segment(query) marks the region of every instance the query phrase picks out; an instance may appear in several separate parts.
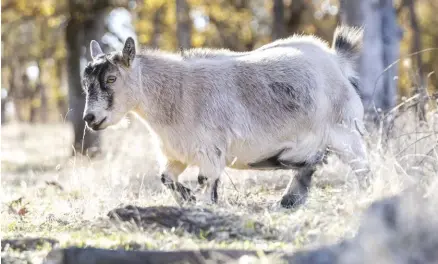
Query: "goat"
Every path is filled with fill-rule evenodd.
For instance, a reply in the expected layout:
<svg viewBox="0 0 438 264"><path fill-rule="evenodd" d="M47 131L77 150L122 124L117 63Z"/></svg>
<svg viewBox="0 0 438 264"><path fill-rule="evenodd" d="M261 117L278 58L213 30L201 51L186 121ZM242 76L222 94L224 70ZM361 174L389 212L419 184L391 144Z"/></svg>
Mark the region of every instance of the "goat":
<svg viewBox="0 0 438 264"><path fill-rule="evenodd" d="M190 165L199 167L198 183L203 195L211 202L216 203L218 198L217 189L222 172L226 168L257 170L297 170L297 175L292 178L281 200L281 206L288 208L302 203L307 195L313 173L325 158L328 149L336 154L356 171L367 171L368 167L366 151L362 136L364 109L357 89L358 81L357 67L362 43L363 30L339 25L335 30L332 48L318 37L297 35L275 41L248 52L236 52L224 49L193 49L184 51L180 54L148 49L137 54L134 40L128 37L122 51L103 53L98 43L92 39L90 45L92 60L85 68L83 82L86 95L84 119L90 129L100 130L119 122L127 112L133 111L146 123L148 128L159 140L159 148L165 159L160 172L162 183L172 190L177 200L196 200L193 192L178 181L179 175Z"/></svg>

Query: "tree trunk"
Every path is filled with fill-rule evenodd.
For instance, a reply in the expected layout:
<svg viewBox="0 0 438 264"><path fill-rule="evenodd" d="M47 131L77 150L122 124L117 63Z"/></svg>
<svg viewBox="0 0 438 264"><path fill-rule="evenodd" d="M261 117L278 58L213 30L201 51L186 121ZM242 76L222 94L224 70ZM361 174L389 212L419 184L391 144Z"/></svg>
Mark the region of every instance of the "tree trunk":
<svg viewBox="0 0 438 264"><path fill-rule="evenodd" d="M67 26L66 32L67 54L67 61L68 83L69 88L68 101L69 105L68 118L72 123L74 132L74 145L75 152L92 155L96 153L99 149L99 132L90 132L85 130L85 123L83 120L83 112L85 104L85 98L82 90L80 66L80 59L82 55L81 49L83 48L83 26L78 19L77 20L73 15Z"/></svg>
<svg viewBox="0 0 438 264"><path fill-rule="evenodd" d="M355 26L359 27L363 25L364 20L364 16L363 9L361 5L362 0L340 0L340 18L342 22L343 23L351 26Z"/></svg>
<svg viewBox="0 0 438 264"><path fill-rule="evenodd" d="M383 47L383 65L385 69L398 60L400 56L400 43L402 36L402 31L397 22L396 10L395 9L392 0L381 0L380 13L382 17L382 23L381 27ZM397 87L398 63L397 63L385 71L384 76L383 96L380 97L379 106L385 113L395 107L397 100L398 89Z"/></svg>
<svg viewBox="0 0 438 264"><path fill-rule="evenodd" d="M361 94L367 117L377 122L380 111L386 112L396 105L397 89L395 78L397 75L398 66L396 64L386 69L399 58L399 44L401 37L401 31L397 23L395 9L391 0L342 0L340 14L342 23L352 26L364 26L364 44L362 54L360 69L361 87Z"/></svg>
<svg viewBox="0 0 438 264"><path fill-rule="evenodd" d="M416 54L415 58L418 74L418 82L414 84L418 85L417 86L414 92L420 94L420 100L416 107L417 115L420 121L426 121L426 114L427 90L426 83L422 68L422 61L421 54ZM413 34L411 48L412 53L422 50L421 35L416 14L415 9L415 5L413 0L409 0L408 5L410 17L411 27Z"/></svg>
<svg viewBox="0 0 438 264"><path fill-rule="evenodd" d="M42 77L43 79L44 65L44 59L39 59L38 61L37 59L37 64L39 71L37 86L39 89L39 94L35 95L40 98L40 105L39 109L40 119L41 122L46 123L48 118L48 102L46 85L43 82ZM42 19L40 27L40 44L42 47L46 47L47 45L48 40L47 33L49 29L47 19ZM45 52L41 51L41 56L42 58L44 53Z"/></svg>
<svg viewBox="0 0 438 264"><path fill-rule="evenodd" d="M105 53L107 51L105 48L106 46L101 40L104 35L106 31L105 22L106 11L104 10L96 10L94 16L93 14L93 19L88 20L84 22L84 40L83 45L86 49L86 57L87 61L91 61L92 60L89 47L91 40L95 40L99 43Z"/></svg>
<svg viewBox="0 0 438 264"><path fill-rule="evenodd" d="M1 125L6 124L6 112L5 114L6 109L5 104L6 106L7 98L7 91L2 88L1 89L1 121Z"/></svg>
<svg viewBox="0 0 438 264"><path fill-rule="evenodd" d="M153 16L153 31L151 37L150 46L153 48L158 48L159 46L159 39L162 32L162 23L161 19L164 12L164 9L165 5L160 6L155 12Z"/></svg>
<svg viewBox="0 0 438 264"><path fill-rule="evenodd" d="M65 78L65 61L60 59L59 58L56 62L56 77L57 75L59 81L57 85L58 85L59 89L58 88L58 93L55 99L56 100L56 104L59 112L60 113L61 121L64 122L67 116L67 110L68 108L66 99L63 92L65 90L63 89Z"/></svg>
<svg viewBox="0 0 438 264"><path fill-rule="evenodd" d="M36 87L32 90L31 88L30 97L29 95L28 99L30 102L30 107L29 122L31 123L35 123L37 122L37 118L38 110L39 110L41 106L41 102L39 97L40 95L41 84L39 83L35 84L30 84L29 87L35 86Z"/></svg>
<svg viewBox="0 0 438 264"><path fill-rule="evenodd" d="M44 84L42 80L43 74L43 60L39 60L38 62L39 74L36 93L37 92L39 93L34 96L41 98L40 99L39 113L40 115L40 122L47 123L48 119L48 101L46 85Z"/></svg>
<svg viewBox="0 0 438 264"><path fill-rule="evenodd" d="M284 9L284 5L283 0L274 0L273 7L273 23L272 38L273 40L277 39L282 38L285 36L285 28Z"/></svg>
<svg viewBox="0 0 438 264"><path fill-rule="evenodd" d="M20 70L20 63L16 61L12 60L10 64L9 88L9 96L14 105L15 111L15 116L18 121L21 122L25 119L22 115L21 110L22 90L22 85L18 83L19 75L21 71Z"/></svg>
<svg viewBox="0 0 438 264"><path fill-rule="evenodd" d="M301 25L301 21L303 14L307 8L307 1L303 0L293 0L290 5L289 11L289 18L287 21L287 33L290 34L297 33L298 30L300 25Z"/></svg>
<svg viewBox="0 0 438 264"><path fill-rule="evenodd" d="M191 46L191 28L190 9L188 4L186 0L176 0L176 8L177 30L177 37L179 48L186 49L190 48Z"/></svg>

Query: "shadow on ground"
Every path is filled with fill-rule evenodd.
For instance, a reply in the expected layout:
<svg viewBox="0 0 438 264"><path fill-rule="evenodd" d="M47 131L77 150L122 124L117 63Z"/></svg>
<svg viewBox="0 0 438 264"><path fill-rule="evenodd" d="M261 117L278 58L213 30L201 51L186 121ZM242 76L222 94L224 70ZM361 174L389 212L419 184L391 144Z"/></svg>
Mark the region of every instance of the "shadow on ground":
<svg viewBox="0 0 438 264"><path fill-rule="evenodd" d="M270 263L276 263L280 260L287 263L301 264L370 263L438 263L438 215L435 209L436 199L424 198L417 192L406 192L399 196L390 197L373 203L365 212L358 233L354 238L342 241L334 245L291 253L267 251L263 253ZM4 239L2 243L2 250L6 247L13 247L19 250L25 250L24 245L28 245L26 250L34 250L37 243L49 243L53 249L47 256L45 263L58 264L76 263L80 264L115 263L227 263L251 256L260 258L260 252L240 250L225 250L205 249L197 251L167 251L109 250L105 249L72 247L62 249L57 247L56 239L48 239L35 240L30 239ZM177 228L198 236L203 233L207 234L208 239L224 238L223 231L230 236L253 237L258 235L262 236L266 235L262 224L256 222L249 228L244 219L231 215L214 213L206 209L194 208L164 207L142 207L128 206L112 210L108 215L114 221L118 223L129 222L141 228L146 229L152 226L157 226L168 229ZM15 263L10 259L1 259L9 263Z"/></svg>

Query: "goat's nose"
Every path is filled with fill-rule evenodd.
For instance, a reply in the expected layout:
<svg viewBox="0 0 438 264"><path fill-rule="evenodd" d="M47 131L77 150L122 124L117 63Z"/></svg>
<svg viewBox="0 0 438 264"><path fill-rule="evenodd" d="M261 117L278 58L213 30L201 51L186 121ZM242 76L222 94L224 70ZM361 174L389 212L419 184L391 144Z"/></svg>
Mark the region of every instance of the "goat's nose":
<svg viewBox="0 0 438 264"><path fill-rule="evenodd" d="M83 117L83 119L84 121L88 123L94 122L93 121L95 118L94 114L90 113L89 113L87 114Z"/></svg>

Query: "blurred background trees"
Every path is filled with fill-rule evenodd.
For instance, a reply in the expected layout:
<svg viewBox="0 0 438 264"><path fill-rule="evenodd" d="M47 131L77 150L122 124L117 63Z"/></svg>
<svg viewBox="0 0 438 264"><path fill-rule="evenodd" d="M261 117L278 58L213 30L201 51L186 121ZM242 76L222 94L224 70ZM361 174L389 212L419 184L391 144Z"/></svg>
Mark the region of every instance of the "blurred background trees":
<svg viewBox="0 0 438 264"><path fill-rule="evenodd" d="M81 119L84 101L81 85L81 76L85 63L90 59L88 46L91 39L97 40L106 51L120 49L127 36L133 36L140 47L149 47L172 51L194 47L217 47L241 51L253 49L270 41L297 33L316 34L330 43L335 25L341 22L352 25L367 25L365 55L362 60L361 75L366 77L363 81L365 103L383 111L389 110L404 97L418 94L423 103L416 106L419 117L423 119L427 92L432 93L438 90L438 51L431 49L438 47L438 32L435 27L438 23L438 2L434 0L221 0L45 0L38 1L21 0L3 0L1 4L2 10L2 79L2 125L5 121L32 122L70 122L74 131L76 151L99 151L99 133L86 133L84 138L84 124ZM406 56L422 49L430 49L411 56ZM386 69L400 57L400 62Z"/></svg>
<svg viewBox="0 0 438 264"><path fill-rule="evenodd" d="M340 17L343 24L354 26L364 26L366 29L364 36L363 57L362 55L360 66L361 83L360 88L362 100L366 111L374 121L378 121L380 112L385 113L396 106L397 88L397 80L393 78L398 76L398 71L397 64L391 65L399 59L400 41L402 39L403 33L397 22L396 13L396 9L392 0L367 1L353 0L340 0Z"/></svg>

